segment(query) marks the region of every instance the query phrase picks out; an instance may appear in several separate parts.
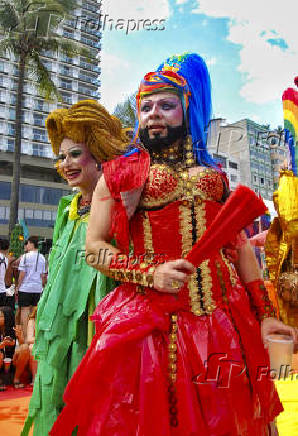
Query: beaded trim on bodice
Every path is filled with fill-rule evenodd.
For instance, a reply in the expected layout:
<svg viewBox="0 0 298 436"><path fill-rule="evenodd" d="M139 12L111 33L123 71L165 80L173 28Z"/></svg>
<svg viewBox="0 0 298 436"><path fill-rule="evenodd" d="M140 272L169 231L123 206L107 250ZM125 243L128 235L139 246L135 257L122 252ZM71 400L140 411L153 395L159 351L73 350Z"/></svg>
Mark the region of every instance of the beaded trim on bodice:
<svg viewBox="0 0 298 436"><path fill-rule="evenodd" d="M221 173L211 168L198 168L197 171L171 167L164 163L155 163L151 166L148 179L143 190L138 212L133 218L131 227L134 250L138 253L144 253L149 257L154 253L162 253L173 259L186 256L196 241L202 237L210 221L219 211L223 199L224 185ZM207 259L202 262L197 270L189 279L187 287L191 311L198 316L211 314L217 308L213 295L214 284L218 282L217 271L215 271L215 262L219 264L218 268L231 276L223 255L220 251L213 259Z"/></svg>
<svg viewBox="0 0 298 436"><path fill-rule="evenodd" d="M149 176L143 190L139 206L143 209L149 209L164 206L171 202L179 199L186 200L192 200L199 196L203 200L221 201L223 194L223 184L221 176L217 171L211 168L207 168L199 169L197 173L191 176L187 170L181 171L177 171L173 168L165 164L155 164L151 166Z"/></svg>

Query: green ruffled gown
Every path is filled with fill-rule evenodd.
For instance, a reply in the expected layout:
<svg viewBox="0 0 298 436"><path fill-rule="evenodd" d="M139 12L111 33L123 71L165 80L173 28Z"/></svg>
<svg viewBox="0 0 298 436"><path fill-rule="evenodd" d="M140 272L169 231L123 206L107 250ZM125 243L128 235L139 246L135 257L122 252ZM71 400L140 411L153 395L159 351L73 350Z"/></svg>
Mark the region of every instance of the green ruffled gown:
<svg viewBox="0 0 298 436"><path fill-rule="evenodd" d="M53 237L53 247L50 255L48 282L38 306L36 326L35 342L33 352L35 357L38 361L38 367L28 414L21 436L26 436L34 422L34 436L47 436L64 404L62 399L65 388L85 353L93 335L93 324L89 319L99 301L114 287L114 282L93 268L87 265L85 261L85 244L88 215L77 216L77 203L80 194L63 197L60 201Z"/></svg>

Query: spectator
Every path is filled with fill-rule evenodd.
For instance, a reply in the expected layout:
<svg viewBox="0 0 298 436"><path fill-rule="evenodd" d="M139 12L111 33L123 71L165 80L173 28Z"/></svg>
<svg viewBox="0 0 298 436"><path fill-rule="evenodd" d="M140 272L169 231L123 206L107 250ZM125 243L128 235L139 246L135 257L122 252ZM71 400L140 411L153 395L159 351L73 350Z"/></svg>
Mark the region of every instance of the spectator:
<svg viewBox="0 0 298 436"><path fill-rule="evenodd" d="M25 248L27 252L21 256L19 267L20 274L19 275L17 292L18 294L18 303L20 310L20 322L23 330L25 341L27 340L27 329L28 317L34 306L37 306L39 300L46 282L46 269L44 256L38 252L38 238L31 235L25 243Z"/></svg>
<svg viewBox="0 0 298 436"><path fill-rule="evenodd" d="M15 351L13 358L13 366L15 367L14 384L15 387L24 387L23 383L27 383L32 375L32 383L34 380L37 369L37 361L33 358L32 354L32 350L34 342L35 336L35 320L37 309L36 305L29 316L27 327L27 339L25 342L23 331L20 325L16 325L15 331L16 337L18 341L18 346Z"/></svg>
<svg viewBox="0 0 298 436"><path fill-rule="evenodd" d="M0 309L0 362L1 382L2 386L4 383L3 379L4 359L12 359L13 355L14 355L15 345L14 319L13 310L9 307L2 306Z"/></svg>
<svg viewBox="0 0 298 436"><path fill-rule="evenodd" d="M6 306L7 304L6 291L6 286L5 279L6 271L8 267L8 259L6 255L7 254L8 246L8 242L4 240L1 239L0 242L0 306Z"/></svg>
<svg viewBox="0 0 298 436"><path fill-rule="evenodd" d="M17 280L18 276L18 272L16 269L16 259L9 255L9 244L8 240L0 240L0 306L10 306L14 313L15 307L15 300L13 280Z"/></svg>

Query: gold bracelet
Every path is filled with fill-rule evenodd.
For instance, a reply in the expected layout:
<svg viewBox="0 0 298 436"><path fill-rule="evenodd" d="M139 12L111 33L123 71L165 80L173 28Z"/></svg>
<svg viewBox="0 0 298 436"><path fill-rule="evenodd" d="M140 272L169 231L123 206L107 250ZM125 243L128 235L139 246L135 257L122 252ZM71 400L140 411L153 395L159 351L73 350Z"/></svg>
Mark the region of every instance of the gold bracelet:
<svg viewBox="0 0 298 436"><path fill-rule="evenodd" d="M140 268L135 269L115 268L110 268L107 274L110 277L116 280L116 281L133 283L141 285L145 287L154 288L154 280L153 275L155 271L155 267L150 266L143 270Z"/></svg>

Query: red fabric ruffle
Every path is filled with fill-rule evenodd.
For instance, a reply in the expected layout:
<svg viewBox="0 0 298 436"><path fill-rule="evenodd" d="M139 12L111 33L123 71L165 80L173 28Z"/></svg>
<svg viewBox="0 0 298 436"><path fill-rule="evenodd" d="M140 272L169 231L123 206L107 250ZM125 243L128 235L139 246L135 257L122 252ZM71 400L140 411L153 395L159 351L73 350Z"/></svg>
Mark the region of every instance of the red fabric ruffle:
<svg viewBox="0 0 298 436"><path fill-rule="evenodd" d="M259 325L249 308L248 299L244 289L239 284L227 294L230 309L218 307L210 316L197 317L189 311L187 296L182 293L180 298L148 289L146 295L137 294L134 285L124 284L107 296L99 305L93 318L96 323L97 332L87 353L67 388L64 397L66 405L50 432L52 436L70 436L74 428L78 425L78 436L193 436L197 435L210 436L267 436L267 425L282 409L272 382L268 376L259 377L260 368L269 367L268 355L262 344ZM178 364L177 368L178 428L172 428L169 423L168 382L168 355L169 315L172 311L178 313Z"/></svg>
<svg viewBox="0 0 298 436"><path fill-rule="evenodd" d="M112 225L110 233L116 240L118 248L123 252L127 253L129 249L129 226L127 213L121 197L121 193L130 191L134 191L141 188L144 184L149 174L150 160L149 154L142 149L138 149L133 153L127 156L124 155L104 163L103 166L103 170L106 183L115 201L111 216Z"/></svg>

